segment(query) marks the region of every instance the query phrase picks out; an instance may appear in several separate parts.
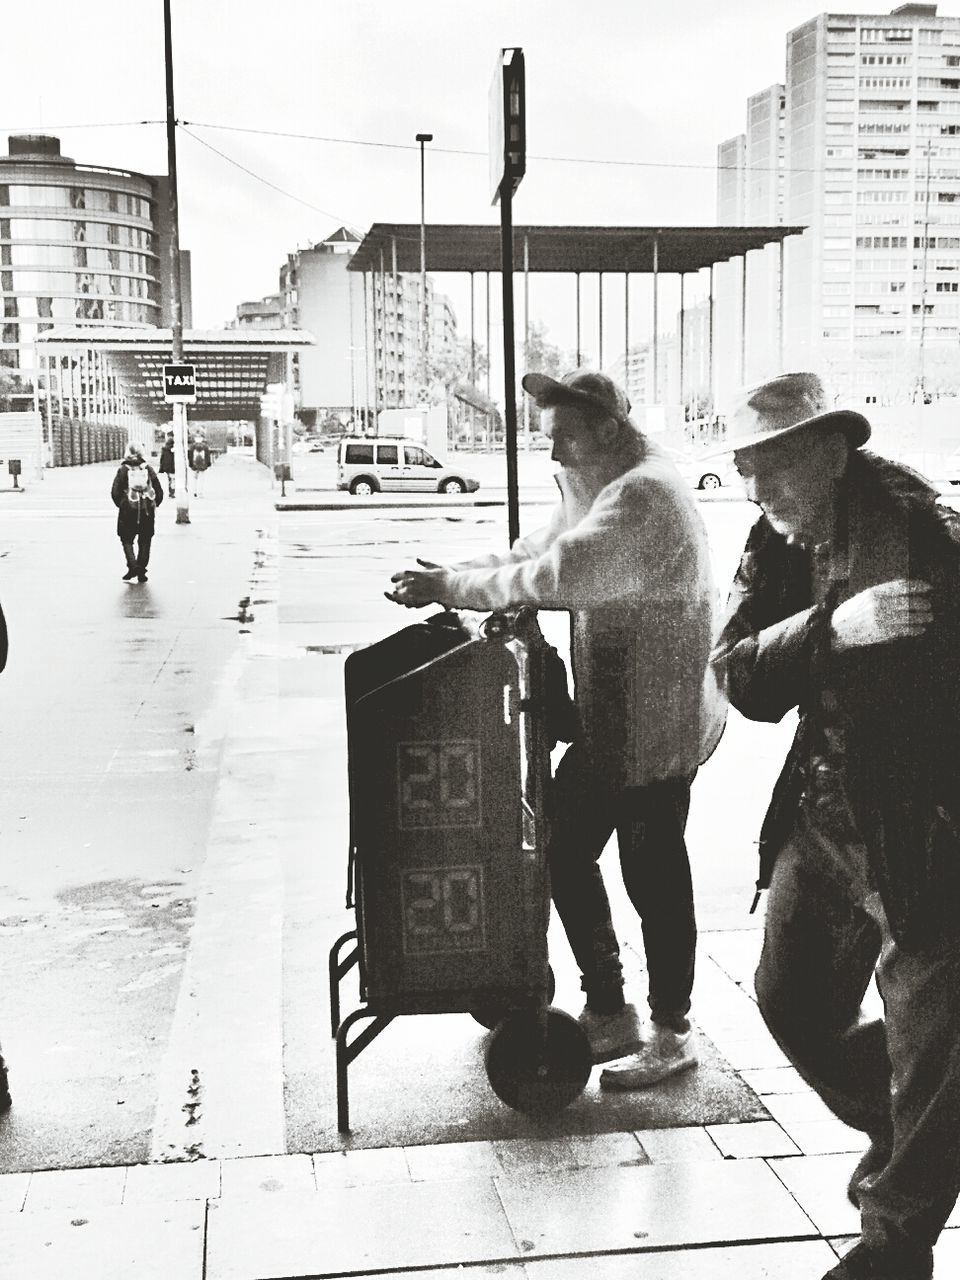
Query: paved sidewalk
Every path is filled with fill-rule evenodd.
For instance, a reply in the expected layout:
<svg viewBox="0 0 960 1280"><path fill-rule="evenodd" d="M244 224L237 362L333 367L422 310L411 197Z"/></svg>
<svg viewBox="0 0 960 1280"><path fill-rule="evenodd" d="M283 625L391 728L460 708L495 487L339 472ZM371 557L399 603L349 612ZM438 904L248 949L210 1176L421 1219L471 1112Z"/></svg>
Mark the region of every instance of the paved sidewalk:
<svg viewBox="0 0 960 1280"><path fill-rule="evenodd" d="M284 590L299 565L267 525L254 551L252 622L224 726L215 812L205 876L221 888L195 921L190 960L255 937L245 969L232 974L235 997L215 1002L186 979L173 1059L195 1051L205 1062L204 1150L190 1149L179 1097L158 1120L151 1163L0 1175L0 1280L61 1280L65 1276L115 1280L278 1280L282 1277L400 1276L410 1280L443 1280L450 1275L539 1280L818 1280L858 1231L857 1217L844 1195L863 1138L834 1119L791 1069L768 1037L749 991L761 935L757 918L712 911L701 933L696 1006L699 1027L735 1074L760 1098L768 1118L745 1122L436 1144L287 1151L283 1120L271 1099L282 1098L285 1066L277 984L282 960L259 949L278 945L277 914L282 908L271 850L299 828L289 802L318 771L318 753L342 752L341 655L323 656L325 692L280 702L281 668L291 657L283 633ZM947 1231L937 1249L937 1277L955 1276L960 1265L960 1230ZM736 795L728 800L718 851L738 838ZM77 475L60 483L83 503L86 479ZM270 497L259 476L250 489L250 501L264 506ZM343 831L329 828L319 839L341 854ZM733 721L728 749L735 752L743 725ZM707 785L721 790L728 784L721 773Z"/></svg>

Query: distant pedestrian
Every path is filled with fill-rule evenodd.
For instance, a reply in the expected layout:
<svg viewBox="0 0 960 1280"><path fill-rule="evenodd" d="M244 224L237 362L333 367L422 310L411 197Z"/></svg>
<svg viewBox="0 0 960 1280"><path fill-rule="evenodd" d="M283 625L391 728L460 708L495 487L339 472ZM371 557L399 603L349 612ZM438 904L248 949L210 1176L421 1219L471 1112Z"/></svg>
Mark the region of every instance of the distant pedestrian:
<svg viewBox="0 0 960 1280"><path fill-rule="evenodd" d="M203 480L204 474L211 464L211 456L209 447L206 443L202 432L198 431L190 448L189 464L194 476L194 485L193 490L194 496L202 496Z"/></svg>
<svg viewBox="0 0 960 1280"><path fill-rule="evenodd" d="M122 544L127 565L123 580L129 582L135 578L141 583L147 582L147 569L155 526L155 509L163 500L163 487L154 470L146 464L142 446L131 443L114 479L111 492L113 502L118 509L117 532Z"/></svg>
<svg viewBox="0 0 960 1280"><path fill-rule="evenodd" d="M174 431L169 431L160 452L158 470L160 475L165 475L167 479L168 494L171 498L175 496L175 468L174 445Z"/></svg>

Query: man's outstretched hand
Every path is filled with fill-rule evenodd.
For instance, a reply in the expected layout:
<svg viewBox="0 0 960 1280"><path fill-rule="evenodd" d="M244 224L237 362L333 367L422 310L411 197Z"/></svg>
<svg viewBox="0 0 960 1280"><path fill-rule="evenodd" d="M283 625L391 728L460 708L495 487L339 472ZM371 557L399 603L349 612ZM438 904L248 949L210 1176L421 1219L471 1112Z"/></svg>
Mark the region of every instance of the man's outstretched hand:
<svg viewBox="0 0 960 1280"><path fill-rule="evenodd" d="M414 608L434 603L445 605L449 602L446 598L449 570L443 566L417 559L418 569L407 569L392 575L391 582L395 584L394 590L384 593L387 599L405 607Z"/></svg>
<svg viewBox="0 0 960 1280"><path fill-rule="evenodd" d="M834 651L839 651L922 635L933 619L929 582L901 578L867 588L840 604L832 615L831 632Z"/></svg>

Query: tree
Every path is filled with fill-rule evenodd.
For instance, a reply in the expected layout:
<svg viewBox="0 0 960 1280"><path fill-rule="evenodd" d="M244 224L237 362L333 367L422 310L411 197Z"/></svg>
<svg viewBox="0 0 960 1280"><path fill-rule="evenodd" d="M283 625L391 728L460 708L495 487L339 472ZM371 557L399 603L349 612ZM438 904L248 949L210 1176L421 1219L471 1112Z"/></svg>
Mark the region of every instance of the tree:
<svg viewBox="0 0 960 1280"><path fill-rule="evenodd" d="M457 339L453 345L438 352L431 350L427 363L426 393L431 405L450 400L453 388L459 384L474 385L476 381L485 376L489 366L488 356L477 343L473 343L473 380L471 374L470 342L466 339Z"/></svg>
<svg viewBox="0 0 960 1280"><path fill-rule="evenodd" d="M528 336L523 349L523 367L520 373L538 372L557 379L561 377L566 360L563 354L557 346L547 340L547 326L542 322L532 321L529 326ZM528 413L532 431L540 431L540 409L533 401L529 401L524 411ZM518 389L518 403L522 405L525 399L522 390Z"/></svg>

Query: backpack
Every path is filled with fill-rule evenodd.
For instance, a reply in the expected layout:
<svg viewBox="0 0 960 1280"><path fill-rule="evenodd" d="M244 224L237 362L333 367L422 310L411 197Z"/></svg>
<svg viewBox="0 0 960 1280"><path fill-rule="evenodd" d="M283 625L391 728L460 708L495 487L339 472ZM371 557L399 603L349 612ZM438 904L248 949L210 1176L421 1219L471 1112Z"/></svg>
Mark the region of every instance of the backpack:
<svg viewBox="0 0 960 1280"><path fill-rule="evenodd" d="M128 479L126 499L129 508L137 514L138 518L142 512L153 512L155 505L155 495L148 469L143 463L137 466L128 468Z"/></svg>

